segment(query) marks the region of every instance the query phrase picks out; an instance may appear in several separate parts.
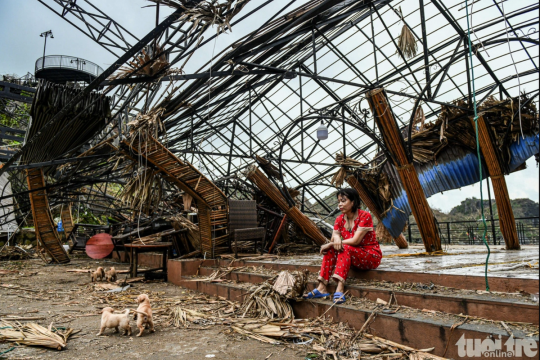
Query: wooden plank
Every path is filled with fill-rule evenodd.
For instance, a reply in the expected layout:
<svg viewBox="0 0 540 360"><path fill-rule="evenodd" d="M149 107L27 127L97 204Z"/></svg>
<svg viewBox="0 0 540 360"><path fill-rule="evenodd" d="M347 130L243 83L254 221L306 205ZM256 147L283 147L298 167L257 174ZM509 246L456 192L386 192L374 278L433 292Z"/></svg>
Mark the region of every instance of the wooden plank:
<svg viewBox="0 0 540 360"><path fill-rule="evenodd" d="M47 195L45 191L30 191L34 189L46 187L45 185L42 168L27 169L27 181L30 192L29 194L34 222L36 236L41 245L51 257L54 262L59 263L68 263L70 259L60 240L50 212Z"/></svg>
<svg viewBox="0 0 540 360"><path fill-rule="evenodd" d="M228 234L222 235L216 239L212 239L213 231L213 226L228 224L228 200L223 192L201 173L189 163L184 162L179 159L154 138L150 137L147 143L140 143L137 141L131 144L124 140L124 144L130 147L134 151L144 157L161 171L166 180L172 183L190 195L197 201L197 205L199 209L199 228L201 251L207 258L212 258L218 253L227 252L230 247L218 248L217 245L228 242ZM214 213L213 208L218 206L223 206L226 208L218 210ZM139 152L138 149L152 149L152 152ZM219 233L223 234L223 229L219 229Z"/></svg>

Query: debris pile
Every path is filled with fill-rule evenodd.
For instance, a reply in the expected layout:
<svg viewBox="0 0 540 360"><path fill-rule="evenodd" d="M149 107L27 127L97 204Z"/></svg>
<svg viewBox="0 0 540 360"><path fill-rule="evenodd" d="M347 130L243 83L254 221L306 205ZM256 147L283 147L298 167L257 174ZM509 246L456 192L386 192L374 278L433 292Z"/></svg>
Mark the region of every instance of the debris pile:
<svg viewBox="0 0 540 360"><path fill-rule="evenodd" d="M66 347L68 338L74 333L73 329L68 328L63 331L53 327L52 322L48 329L41 326L35 323L29 323L21 324L2 320L0 323L0 340L7 341L32 346L41 346L54 349L61 350Z"/></svg>

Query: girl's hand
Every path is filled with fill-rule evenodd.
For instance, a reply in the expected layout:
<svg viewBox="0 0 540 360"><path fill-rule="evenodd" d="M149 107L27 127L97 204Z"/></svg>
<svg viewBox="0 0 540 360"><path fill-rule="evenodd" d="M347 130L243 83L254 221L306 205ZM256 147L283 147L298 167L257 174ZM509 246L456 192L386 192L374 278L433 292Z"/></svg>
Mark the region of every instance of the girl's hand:
<svg viewBox="0 0 540 360"><path fill-rule="evenodd" d="M321 255L325 255L330 248L331 248L332 244L333 243L329 243L322 245L320 249L320 253Z"/></svg>
<svg viewBox="0 0 540 360"><path fill-rule="evenodd" d="M343 249L343 245L341 237L340 239L336 239L332 244L335 250L338 251L342 251Z"/></svg>

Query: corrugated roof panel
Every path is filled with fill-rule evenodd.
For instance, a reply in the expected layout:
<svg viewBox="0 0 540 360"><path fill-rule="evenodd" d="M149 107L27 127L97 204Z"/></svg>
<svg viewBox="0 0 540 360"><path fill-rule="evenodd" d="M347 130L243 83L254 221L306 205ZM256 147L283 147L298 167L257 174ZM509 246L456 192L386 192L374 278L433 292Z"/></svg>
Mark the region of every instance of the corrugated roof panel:
<svg viewBox="0 0 540 360"><path fill-rule="evenodd" d="M540 151L540 147L539 134L535 135L531 135L525 136L525 140L520 137L519 136L519 140L510 145L511 159L510 166L510 171L514 170L529 158L534 155L538 154Z"/></svg>
<svg viewBox="0 0 540 360"><path fill-rule="evenodd" d="M420 165L415 164L420 183L427 198L441 192L456 189L479 182L478 161L476 154L461 148L446 149L439 155L437 166L432 162ZM393 237L398 237L405 225L411 212L407 196L394 165L387 164L383 170L387 175L392 185L393 205L397 208L392 208L387 212L382 221ZM511 159L510 169L513 170L529 158L538 153L540 148L538 135L530 135L510 145ZM484 179L486 178L487 170L483 164L482 174Z"/></svg>

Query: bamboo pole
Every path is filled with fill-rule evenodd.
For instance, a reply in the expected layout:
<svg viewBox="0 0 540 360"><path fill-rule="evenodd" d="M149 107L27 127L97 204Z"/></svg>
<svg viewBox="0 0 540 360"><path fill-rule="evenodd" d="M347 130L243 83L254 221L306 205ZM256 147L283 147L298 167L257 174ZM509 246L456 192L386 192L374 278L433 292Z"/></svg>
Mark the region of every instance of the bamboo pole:
<svg viewBox="0 0 540 360"><path fill-rule="evenodd" d="M356 190L359 194L360 198L368 208L370 211L377 219L381 224L382 220L381 212L377 205L373 200L365 188L362 184L354 175L351 175L346 179L350 186ZM397 238L393 238L396 245L401 249L408 248L408 243L405 237L401 233Z"/></svg>
<svg viewBox="0 0 540 360"><path fill-rule="evenodd" d="M394 157L392 160L397 168L402 184L407 194L410 207L418 225L423 242L427 252L431 252L441 250L441 242L435 221L434 216L428 203L413 164L409 161L405 147L405 143L397 125L394 116L387 99L384 89L380 88L367 93L366 97L370 105L371 110L375 115L375 119L383 138L385 144L388 150Z"/></svg>
<svg viewBox="0 0 540 360"><path fill-rule="evenodd" d="M296 207L288 207L290 206L273 183L261 172L257 166L251 165L248 169L246 176L251 181L262 191L283 211L284 211L291 220L302 229L302 231L318 245L323 245L328 241L313 221L308 218Z"/></svg>
<svg viewBox="0 0 540 360"><path fill-rule="evenodd" d="M478 119L478 132L480 147L492 181L499 219L500 229L506 244L506 249L511 250L515 250L520 249L519 240L516 227L515 220L503 171L490 135L490 131L481 113ZM471 119L473 126L475 120Z"/></svg>

